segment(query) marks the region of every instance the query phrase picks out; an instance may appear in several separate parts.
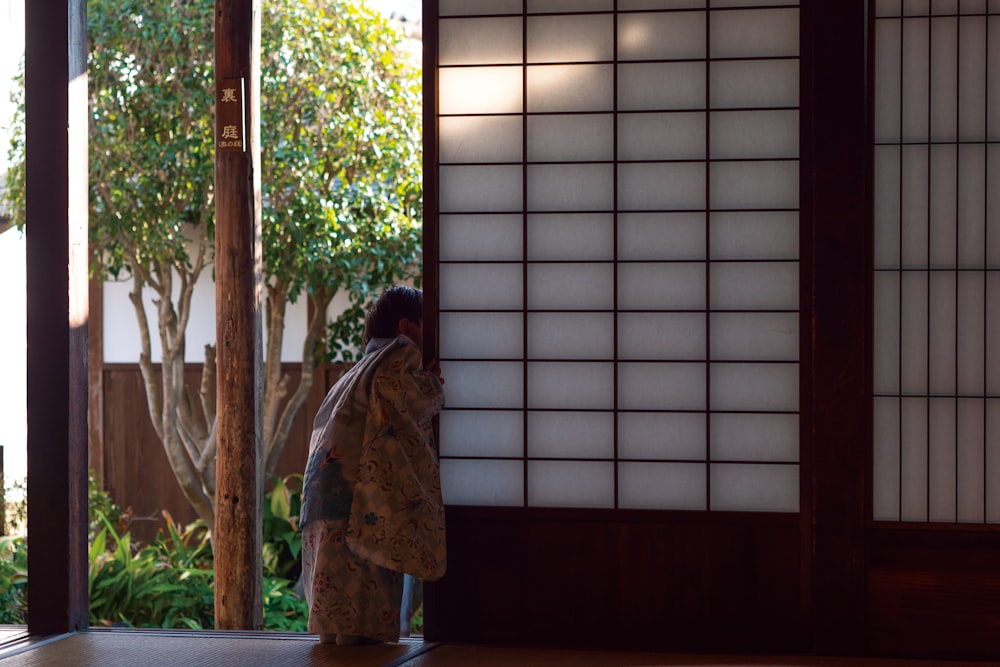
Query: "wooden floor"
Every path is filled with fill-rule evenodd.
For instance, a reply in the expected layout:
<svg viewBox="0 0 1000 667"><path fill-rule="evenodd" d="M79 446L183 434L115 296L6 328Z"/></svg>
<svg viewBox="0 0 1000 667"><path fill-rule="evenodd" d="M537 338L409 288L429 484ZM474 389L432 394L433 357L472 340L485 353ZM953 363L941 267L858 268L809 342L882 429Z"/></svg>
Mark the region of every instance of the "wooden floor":
<svg viewBox="0 0 1000 667"><path fill-rule="evenodd" d="M1000 664L956 662L803 656L724 656L654 653L540 649L425 643L419 640L406 640L396 645L340 647L319 644L313 636L293 634L200 633L92 630L43 640L16 641L0 644L0 667L245 667L259 665L270 667L491 667L742 667L770 665L781 667L966 667Z"/></svg>

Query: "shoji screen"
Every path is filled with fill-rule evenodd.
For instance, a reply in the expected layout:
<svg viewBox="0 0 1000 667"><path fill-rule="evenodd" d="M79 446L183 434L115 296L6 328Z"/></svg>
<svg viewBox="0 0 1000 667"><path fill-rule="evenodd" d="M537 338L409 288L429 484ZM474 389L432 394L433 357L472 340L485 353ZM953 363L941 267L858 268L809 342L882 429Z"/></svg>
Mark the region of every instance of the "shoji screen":
<svg viewBox="0 0 1000 667"><path fill-rule="evenodd" d="M799 316L798 193L799 51L797 3L753 0L438 0L437 49L439 348L448 401L439 423L444 496L448 504L550 507L797 511L799 504Z"/></svg>
<svg viewBox="0 0 1000 667"><path fill-rule="evenodd" d="M875 143L875 334L874 518L893 521L1000 522L1000 353L996 349L1000 327L1000 98L1000 2L983 0L876 1Z"/></svg>

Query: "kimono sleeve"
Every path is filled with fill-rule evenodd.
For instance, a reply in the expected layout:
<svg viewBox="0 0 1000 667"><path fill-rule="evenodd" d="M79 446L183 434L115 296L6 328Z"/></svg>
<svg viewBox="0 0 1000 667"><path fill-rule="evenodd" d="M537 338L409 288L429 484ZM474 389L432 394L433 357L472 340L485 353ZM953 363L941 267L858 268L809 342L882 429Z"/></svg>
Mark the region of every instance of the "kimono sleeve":
<svg viewBox="0 0 1000 667"><path fill-rule="evenodd" d="M388 355L373 376L364 439L347 532L347 543L355 554L382 567L408 573L427 580L435 580L443 575L446 567L444 507L441 496L439 466L433 440L432 419L440 410L443 400L441 385L436 377L422 369L419 349L406 343Z"/></svg>

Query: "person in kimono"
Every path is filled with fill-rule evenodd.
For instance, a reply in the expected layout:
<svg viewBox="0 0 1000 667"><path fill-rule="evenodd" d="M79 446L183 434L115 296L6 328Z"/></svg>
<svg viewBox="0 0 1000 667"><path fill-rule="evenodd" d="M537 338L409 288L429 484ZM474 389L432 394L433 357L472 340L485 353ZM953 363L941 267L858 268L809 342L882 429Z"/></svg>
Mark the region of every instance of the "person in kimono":
<svg viewBox="0 0 1000 667"><path fill-rule="evenodd" d="M404 572L424 580L438 580L446 568L444 510L441 496L438 460L432 432L432 421L443 405L443 383L435 363L422 364L422 291L398 285L385 290L365 317L365 355L330 389L315 418L304 477L301 512L303 585L309 607L308 632L320 635L320 642L342 645L399 641Z"/></svg>

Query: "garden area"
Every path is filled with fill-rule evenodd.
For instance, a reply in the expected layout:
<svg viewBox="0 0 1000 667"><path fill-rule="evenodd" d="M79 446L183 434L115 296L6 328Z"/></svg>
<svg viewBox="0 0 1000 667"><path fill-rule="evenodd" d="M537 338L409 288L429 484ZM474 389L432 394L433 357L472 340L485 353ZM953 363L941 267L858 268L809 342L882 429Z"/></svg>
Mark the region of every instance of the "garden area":
<svg viewBox="0 0 1000 667"><path fill-rule="evenodd" d="M214 630L214 580L212 548L208 529L201 519L184 526L178 525L167 511L162 511L163 527L148 544L133 540L129 529L130 513L117 506L91 475L89 482L88 577L89 621L92 626L138 628ZM302 476L274 477L264 497L262 526L263 602L263 626L266 631L306 632L308 608L299 585L301 536L298 526ZM0 625L27 624L27 589L30 577L27 569L26 506L23 500L6 503L4 531L0 539ZM22 497L26 486L22 480L5 488L5 497ZM419 608L409 624L412 634L422 634L422 612Z"/></svg>

